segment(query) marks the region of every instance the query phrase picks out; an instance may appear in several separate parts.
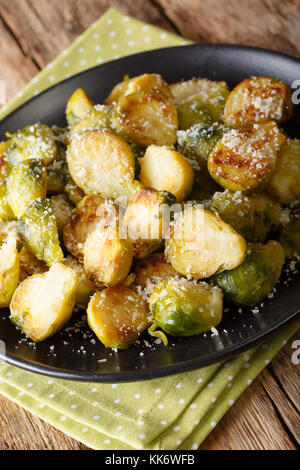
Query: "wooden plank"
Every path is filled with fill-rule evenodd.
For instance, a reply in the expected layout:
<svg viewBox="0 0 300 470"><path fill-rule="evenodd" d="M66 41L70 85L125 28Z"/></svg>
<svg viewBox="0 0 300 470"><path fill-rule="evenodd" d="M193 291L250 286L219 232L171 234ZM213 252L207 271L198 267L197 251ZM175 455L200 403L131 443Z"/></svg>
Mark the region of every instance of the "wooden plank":
<svg viewBox="0 0 300 470"><path fill-rule="evenodd" d="M59 54L65 48L81 33L111 7L117 7L123 12L174 32L173 26L160 13L157 7L149 1L139 0L115 0L111 1L103 0L63 0L63 9L61 0L11 0L0 0L0 14L19 42L25 54L33 58L39 66L43 67Z"/></svg>
<svg viewBox="0 0 300 470"><path fill-rule="evenodd" d="M254 46L264 47L298 56L300 56L300 13L299 0L244 0L240 3L235 0L171 0L155 0L155 2L162 7L165 13L179 30L183 36L199 42L240 44Z"/></svg>

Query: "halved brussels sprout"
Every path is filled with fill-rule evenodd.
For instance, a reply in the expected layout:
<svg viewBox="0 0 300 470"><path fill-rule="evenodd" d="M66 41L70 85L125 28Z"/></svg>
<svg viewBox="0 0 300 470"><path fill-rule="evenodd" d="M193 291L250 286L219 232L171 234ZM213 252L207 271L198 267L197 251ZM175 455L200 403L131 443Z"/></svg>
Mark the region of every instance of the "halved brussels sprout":
<svg viewBox="0 0 300 470"><path fill-rule="evenodd" d="M230 271L226 271L216 275L214 280L226 297L238 305L251 306L258 303L271 292L280 277L285 259L284 251L281 245L276 241L271 240L266 245L258 244L249 244L245 261L238 267Z"/></svg>
<svg viewBox="0 0 300 470"><path fill-rule="evenodd" d="M140 175L140 180L143 185L153 188L159 191L167 191L173 194L176 198L178 202L184 201L190 193L192 189L194 181L194 172L192 166L182 154L165 146L162 147L158 146L152 145L148 147L144 156L140 161L141 170Z"/></svg>
<svg viewBox="0 0 300 470"><path fill-rule="evenodd" d="M159 90L163 93L169 98L172 96L168 85L159 74L145 74L138 76L131 79L127 76L124 78L123 82L121 82L115 86L109 96L106 100L107 105L117 104L119 100L122 96L129 95L135 92L152 89L154 88Z"/></svg>
<svg viewBox="0 0 300 470"><path fill-rule="evenodd" d="M77 89L69 99L67 103L66 112L66 118L69 126L72 127L82 120L88 112L93 106L94 104L87 95L83 89Z"/></svg>
<svg viewBox="0 0 300 470"><path fill-rule="evenodd" d="M289 213L289 218L288 222L283 225L281 229L280 234L279 240L284 249L287 258L291 258L300 254L300 207L298 201L292 208Z"/></svg>
<svg viewBox="0 0 300 470"><path fill-rule="evenodd" d="M19 255L17 249L17 238L15 234L9 234L7 238L2 242L0 249L0 308L4 308L9 306L11 300L14 293L17 288L19 281L20 266L20 262Z"/></svg>
<svg viewBox="0 0 300 470"><path fill-rule="evenodd" d="M120 213L118 207L108 201L105 201L100 195L91 194L84 197L78 205L64 227L63 232L64 243L68 251L74 256L83 261L83 247L89 233L93 232L98 225L106 227L105 226L119 227L119 221Z"/></svg>
<svg viewBox="0 0 300 470"><path fill-rule="evenodd" d="M203 96L203 100L206 101L211 97L217 96L220 94L226 93L229 94L229 89L227 84L223 81L213 81L203 78L198 78L172 84L169 86L173 97L177 105L184 103L197 96ZM216 100L216 104L218 104L218 97Z"/></svg>
<svg viewBox="0 0 300 470"><path fill-rule="evenodd" d="M119 100L117 107L113 117L113 122L116 129L119 133L134 142L141 145L147 146L152 144L159 145L174 145L177 139L176 134L178 127L177 111L174 103L166 95L156 88L151 88L153 89L138 91L129 95L122 96Z"/></svg>
<svg viewBox="0 0 300 470"><path fill-rule="evenodd" d="M78 285L76 291L76 305L81 307L86 308L90 300L92 295L98 290L95 284L89 280L85 272L83 264L80 263L77 258L70 256L66 256L68 257L64 260L64 264L78 274Z"/></svg>
<svg viewBox="0 0 300 470"><path fill-rule="evenodd" d="M112 122L112 108L108 106L104 105L97 105L92 107L81 121L72 128L70 133L72 138L76 134L84 132L88 130L101 129L107 129L111 128Z"/></svg>
<svg viewBox="0 0 300 470"><path fill-rule="evenodd" d="M0 219L4 219L11 220L15 219L15 216L7 200L7 184L5 181L0 184Z"/></svg>
<svg viewBox="0 0 300 470"><path fill-rule="evenodd" d="M240 191L233 193L227 190L223 192L216 192L213 197L209 206L209 209L220 216L224 221L230 225L248 241L251 242L259 242L264 243L272 227L272 221L269 215L269 208L267 202L253 196L246 196Z"/></svg>
<svg viewBox="0 0 300 470"><path fill-rule="evenodd" d="M49 271L43 274L33 276L23 281L15 292L10 305L10 320L26 334L31 339L35 342L40 342L52 336L63 327L66 322L70 319L75 305L75 298L78 281L78 275L71 269L60 263L55 263Z"/></svg>
<svg viewBox="0 0 300 470"><path fill-rule="evenodd" d="M185 131L178 131L178 148L186 157L190 159L196 170L206 168L209 155L212 151L219 140L223 137L225 133L229 132L230 128L222 123L215 122L209 125L197 124Z"/></svg>
<svg viewBox="0 0 300 470"><path fill-rule="evenodd" d="M252 191L267 184L271 178L276 168L279 153L284 142L285 144L286 138L280 131L275 121L270 123L257 125L250 129L232 130L225 134L222 139L218 142L208 159L208 169L212 177L221 185L227 189L235 191Z"/></svg>
<svg viewBox="0 0 300 470"><path fill-rule="evenodd" d="M48 269L47 265L42 261L38 260L30 251L23 247L19 253L20 259L20 280L21 282L31 276L45 273Z"/></svg>
<svg viewBox="0 0 300 470"><path fill-rule="evenodd" d="M127 195L132 188L134 181L134 157L131 149L129 145L126 141L109 130L94 130L75 135L68 148L67 157L70 173L75 183L83 190L87 193L97 193L106 198L116 198Z"/></svg>
<svg viewBox="0 0 300 470"><path fill-rule="evenodd" d="M236 232L233 228L225 223L221 218L210 211L197 206L187 209L178 216L174 223L170 228L169 238L166 239L166 256L176 271L186 276L190 276L196 279L208 278L214 274L229 269L233 269L241 264L244 260L246 252L246 243L243 237Z"/></svg>
<svg viewBox="0 0 300 470"><path fill-rule="evenodd" d="M74 208L67 197L63 194L60 194L52 196L50 199L52 208L56 221L57 228L60 235L62 235L64 227L65 227L71 216Z"/></svg>
<svg viewBox="0 0 300 470"><path fill-rule="evenodd" d="M94 282L99 287L117 285L127 277L131 268L133 260L133 245L131 240L117 230L111 227L97 227L93 232L88 235L83 248L84 256L84 268L88 278Z"/></svg>
<svg viewBox="0 0 300 470"><path fill-rule="evenodd" d="M121 349L127 349L138 339L141 334L151 323L147 304L137 293L123 285L119 285L114 287L110 287L102 291L95 294L88 305L87 313L89 326L103 344L107 347Z"/></svg>
<svg viewBox="0 0 300 470"><path fill-rule="evenodd" d="M179 276L170 263L166 259L164 253L159 252L151 255L145 259L141 260L138 264L134 272L135 278L133 283L131 287L144 298L148 298L151 294L156 285L163 279L168 278L173 278Z"/></svg>
<svg viewBox="0 0 300 470"><path fill-rule="evenodd" d="M49 199L39 198L29 205L21 217L18 222L18 233L26 248L30 251L40 260L45 262L50 267L55 263L63 261L63 253L60 246L55 216Z"/></svg>
<svg viewBox="0 0 300 470"><path fill-rule="evenodd" d="M268 186L269 193L283 204L288 205L300 197L300 140L287 139L286 144L282 147L275 172Z"/></svg>
<svg viewBox="0 0 300 470"><path fill-rule="evenodd" d="M159 192L151 188L145 188L139 192L128 205L124 215L123 225L127 230L129 238L139 245L140 242L145 249L144 243L150 250L145 251L146 256L151 252L156 250L161 246L161 242L169 226L170 220L170 209L176 202L175 196L167 192ZM140 253L144 251L138 248L136 252ZM151 251L152 246L153 250Z"/></svg>
<svg viewBox="0 0 300 470"><path fill-rule="evenodd" d="M39 198L45 198L47 191L47 174L46 169L42 160L33 159L20 162L14 166L10 175L7 181L7 200L16 217L20 218L28 206L34 201Z"/></svg>
<svg viewBox="0 0 300 470"><path fill-rule="evenodd" d="M6 180L9 175L11 171L12 167L8 162L6 157L6 153L11 144L10 140L6 140L8 141L0 142L0 184L1 184Z"/></svg>
<svg viewBox="0 0 300 470"><path fill-rule="evenodd" d="M167 344L167 339L164 333L165 332L173 336L191 336L203 333L218 325L222 321L223 305L223 296L219 289L211 286L204 282L197 283L186 279L163 279L154 289L150 298L149 306L154 319L153 325L150 327L149 332L152 336L159 337ZM163 331L156 329L160 327Z"/></svg>
<svg viewBox="0 0 300 470"><path fill-rule="evenodd" d="M46 166L56 158L57 154L57 147L53 131L46 124L37 124L33 125L30 125L21 130L17 131L14 135L9 135L11 138L11 142L6 154L6 158L11 165L15 165L20 162L25 160L36 159L44 160Z"/></svg>
<svg viewBox="0 0 300 470"><path fill-rule="evenodd" d="M292 111L291 91L288 85L274 78L265 76L258 76L249 78L244 80L236 86L227 99L225 106L224 114L223 118L225 123L235 128L247 127L257 123L264 123L273 120L278 122L282 122L291 117Z"/></svg>

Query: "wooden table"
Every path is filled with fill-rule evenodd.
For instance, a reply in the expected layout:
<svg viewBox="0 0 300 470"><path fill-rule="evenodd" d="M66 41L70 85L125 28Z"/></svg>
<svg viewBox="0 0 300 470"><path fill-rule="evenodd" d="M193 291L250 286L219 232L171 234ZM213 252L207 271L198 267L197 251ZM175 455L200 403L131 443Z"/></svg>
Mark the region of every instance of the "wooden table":
<svg viewBox="0 0 300 470"><path fill-rule="evenodd" d="M40 70L65 48L84 30L110 7L114 6L126 13L187 37L198 42L235 43L271 48L300 57L300 0L244 0L240 3L236 0L48 0L0 0L0 79L7 83L7 99L11 98ZM202 445L200 449L296 449L300 440L299 366L293 365L291 360L294 337L235 404ZM73 440L0 396L0 449L87 449L82 444Z"/></svg>

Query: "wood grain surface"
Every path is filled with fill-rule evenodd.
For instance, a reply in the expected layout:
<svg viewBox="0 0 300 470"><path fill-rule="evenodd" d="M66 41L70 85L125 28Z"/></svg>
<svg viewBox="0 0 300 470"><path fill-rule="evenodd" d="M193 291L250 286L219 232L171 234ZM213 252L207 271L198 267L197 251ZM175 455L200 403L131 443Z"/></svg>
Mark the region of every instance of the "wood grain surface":
<svg viewBox="0 0 300 470"><path fill-rule="evenodd" d="M300 0L244 0L240 3L236 0L65 0L0 0L0 79L7 83L7 99L11 98L39 71L110 7L116 7L126 13L187 37L198 42L219 42L267 47L300 57ZM292 364L292 342L300 337L299 332L284 348L234 405L202 445L201 450L222 449L281 449L292 450L300 447L300 402L299 398L300 366ZM11 402L0 396L0 449L55 450L86 450L85 446L70 438Z"/></svg>

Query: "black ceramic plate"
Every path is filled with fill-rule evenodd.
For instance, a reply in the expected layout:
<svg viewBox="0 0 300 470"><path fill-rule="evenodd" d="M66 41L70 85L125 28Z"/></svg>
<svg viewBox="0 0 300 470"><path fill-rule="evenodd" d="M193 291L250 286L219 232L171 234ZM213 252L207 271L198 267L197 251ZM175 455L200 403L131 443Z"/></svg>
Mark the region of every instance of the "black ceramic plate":
<svg viewBox="0 0 300 470"><path fill-rule="evenodd" d="M75 313L73 318L64 330L53 338L34 347L10 324L7 311L0 314L0 338L6 345L6 360L10 363L28 370L60 378L94 382L109 382L134 381L168 375L202 367L212 363L226 359L255 345L282 325L296 317L300 309L300 274L296 274L287 286L284 281L288 276L284 275L278 287L278 291L274 299L266 299L259 313L255 313L250 309L244 309L242 315L232 306L225 315L217 337L210 334L187 338L171 339L169 347L158 345L147 334L129 350L115 353L100 344L86 326L79 313ZM39 121L49 124L66 125L64 115L66 100L76 88L83 87L95 102L102 102L114 85L122 80L125 74L133 76L145 73L160 73L169 83L200 76L215 80L225 80L232 87L243 79L255 75L268 75L281 79L290 85L300 77L300 61L294 58L266 50L235 46L217 45L197 45L158 50L135 55L108 63L82 73L48 90L19 108L0 123L0 139L2 140L6 131L14 131L27 125ZM299 124L300 106L296 106L293 120L285 126L290 136L300 137Z"/></svg>

